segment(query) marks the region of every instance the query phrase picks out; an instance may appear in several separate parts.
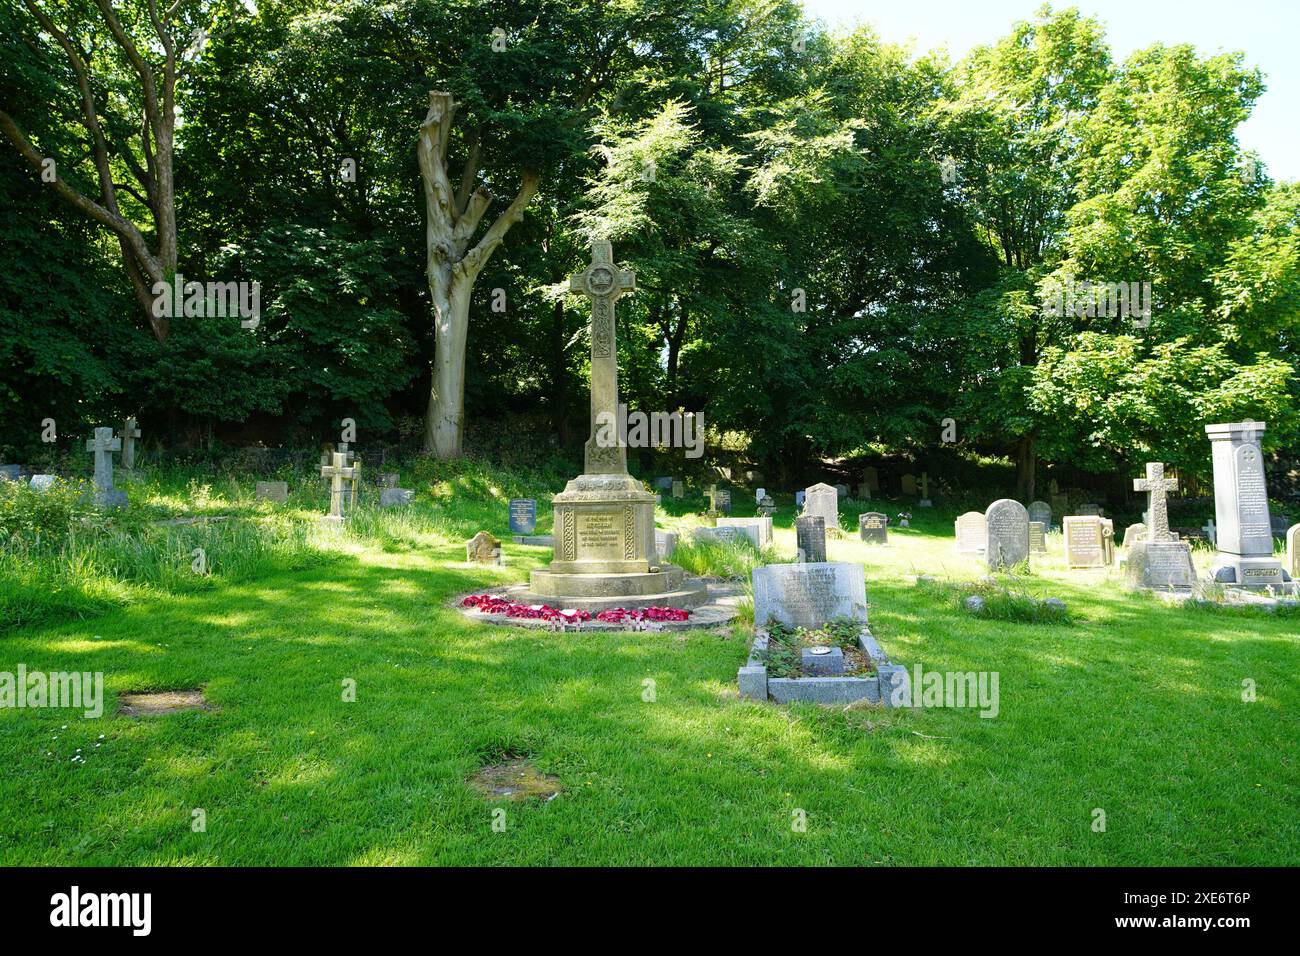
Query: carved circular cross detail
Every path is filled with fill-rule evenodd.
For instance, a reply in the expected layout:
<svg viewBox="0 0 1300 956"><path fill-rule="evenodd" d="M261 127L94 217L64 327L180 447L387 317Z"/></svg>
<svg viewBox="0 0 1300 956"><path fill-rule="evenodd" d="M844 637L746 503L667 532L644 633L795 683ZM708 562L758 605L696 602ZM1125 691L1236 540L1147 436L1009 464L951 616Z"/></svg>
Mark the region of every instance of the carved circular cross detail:
<svg viewBox="0 0 1300 956"><path fill-rule="evenodd" d="M614 275L611 269L603 267L598 267L591 270L588 280L588 284L591 291L596 294L604 294L610 292L614 285Z"/></svg>

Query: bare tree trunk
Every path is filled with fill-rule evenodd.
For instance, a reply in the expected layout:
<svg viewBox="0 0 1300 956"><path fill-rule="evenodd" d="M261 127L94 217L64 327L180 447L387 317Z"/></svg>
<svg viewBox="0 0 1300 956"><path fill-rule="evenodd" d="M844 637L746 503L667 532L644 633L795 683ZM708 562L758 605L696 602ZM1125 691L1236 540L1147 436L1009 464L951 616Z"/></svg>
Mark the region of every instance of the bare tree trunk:
<svg viewBox="0 0 1300 956"><path fill-rule="evenodd" d="M540 185L537 171L525 169L519 194L472 247L470 242L493 197L485 185L473 188L478 172L479 134L473 134L458 189L454 195L447 171L447 150L457 105L450 93L430 91L428 112L420 128L418 154L426 205L426 269L433 309L435 345L423 448L443 460L460 456L463 436L465 354L468 337L469 309L474 282L513 224L519 220Z"/></svg>
<svg viewBox="0 0 1300 956"><path fill-rule="evenodd" d="M1017 497L1021 499L1027 504L1034 499L1036 492L1036 465L1035 442L1033 435L1024 435L1017 444Z"/></svg>

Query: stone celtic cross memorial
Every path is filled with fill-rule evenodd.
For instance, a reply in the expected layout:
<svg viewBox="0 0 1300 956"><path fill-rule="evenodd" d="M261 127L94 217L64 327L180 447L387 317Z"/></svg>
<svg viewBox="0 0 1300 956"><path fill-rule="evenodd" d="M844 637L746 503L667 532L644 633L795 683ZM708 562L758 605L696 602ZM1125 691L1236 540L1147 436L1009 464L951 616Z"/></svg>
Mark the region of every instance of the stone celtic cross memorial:
<svg viewBox="0 0 1300 956"><path fill-rule="evenodd" d="M1160 463L1146 463L1146 478L1134 479L1134 490L1148 492L1146 533L1136 541L1129 552L1126 565L1126 582L1133 587L1176 589L1189 589L1195 584L1195 573L1189 543L1176 539L1169 530L1167 493L1178 488L1178 480L1164 478L1164 465Z"/></svg>
<svg viewBox="0 0 1300 956"><path fill-rule="evenodd" d="M1211 573L1215 581L1250 588L1278 587L1289 577L1273 554L1273 535L1260 441L1266 425L1258 421L1205 425L1207 435L1211 442L1216 513L1216 554Z"/></svg>
<svg viewBox="0 0 1300 956"><path fill-rule="evenodd" d="M615 303L624 294L635 290L635 275L614 265L611 243L598 240L592 244L592 260L585 270L571 278L570 289L588 296L591 305L590 338L591 411L590 436L585 446L584 471L553 498L554 540L553 560L547 568L531 571L528 589L513 598L523 603L543 603L593 612L615 607L635 608L659 605L691 609L707 602L708 592L704 582L686 578L683 569L657 560L654 523L655 497L626 471L626 446L618 432L618 378Z"/></svg>

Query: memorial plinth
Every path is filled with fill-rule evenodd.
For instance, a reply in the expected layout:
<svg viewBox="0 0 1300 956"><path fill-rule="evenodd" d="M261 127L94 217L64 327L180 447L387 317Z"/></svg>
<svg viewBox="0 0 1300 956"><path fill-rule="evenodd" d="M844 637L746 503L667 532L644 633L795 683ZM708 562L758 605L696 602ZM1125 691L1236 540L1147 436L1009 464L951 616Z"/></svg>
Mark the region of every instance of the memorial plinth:
<svg viewBox="0 0 1300 956"><path fill-rule="evenodd" d="M617 365L614 302L624 293L635 289L635 276L614 266L610 242L593 242L591 265L571 280L571 290L587 294L591 301L591 433L585 448L584 473L568 482L565 489L553 498L554 556L549 567L531 572L528 591L513 599L596 612L614 607L637 608L656 606L695 608L708 601L707 585L697 579L688 579L681 568L659 561L655 544L655 497L626 471L626 449L615 425L618 404Z"/></svg>
<svg viewBox="0 0 1300 956"><path fill-rule="evenodd" d="M1216 554L1211 573L1215 581L1247 588L1279 587L1290 580L1279 560L1273 556L1273 537L1260 441L1265 423L1249 422L1209 424L1204 428L1211 443L1216 510Z"/></svg>

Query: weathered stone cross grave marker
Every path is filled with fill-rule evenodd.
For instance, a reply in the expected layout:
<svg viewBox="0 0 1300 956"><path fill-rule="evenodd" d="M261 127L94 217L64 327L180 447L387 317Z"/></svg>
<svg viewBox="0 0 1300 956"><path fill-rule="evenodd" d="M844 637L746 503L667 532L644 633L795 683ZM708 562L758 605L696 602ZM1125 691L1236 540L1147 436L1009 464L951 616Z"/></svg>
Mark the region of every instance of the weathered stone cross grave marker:
<svg viewBox="0 0 1300 956"><path fill-rule="evenodd" d="M94 495L97 506L117 506L125 496L114 490L112 452L121 450L121 439L113 437L113 428L97 426L94 430L94 438L86 440L86 448L94 453Z"/></svg>
<svg viewBox="0 0 1300 956"><path fill-rule="evenodd" d="M592 261L584 271L570 278L570 290L590 297L592 313L590 328L591 350L591 434L586 444L584 474L627 474L626 449L622 441L598 441L598 436L612 427L616 429L618 405L618 376L614 304L624 293L635 290L635 273L619 269L613 263L611 242L598 240L592 243Z"/></svg>
<svg viewBox="0 0 1300 956"><path fill-rule="evenodd" d="M134 449L135 439L140 438L142 434L134 417L128 417L124 422L124 427L121 433L121 442L122 464L125 469L134 470Z"/></svg>
<svg viewBox="0 0 1300 956"><path fill-rule="evenodd" d="M331 479L331 499L330 512L323 520L340 524L344 519L343 483L345 479L355 483L359 476L360 465L346 466L346 452L334 452L332 464L321 468L321 476Z"/></svg>
<svg viewBox="0 0 1300 956"><path fill-rule="evenodd" d="M1148 492L1148 510L1150 519L1147 523L1146 541L1172 541L1168 523L1167 492L1178 489L1178 480L1164 478L1164 464L1148 462L1146 466L1146 478L1134 479L1134 490Z"/></svg>

